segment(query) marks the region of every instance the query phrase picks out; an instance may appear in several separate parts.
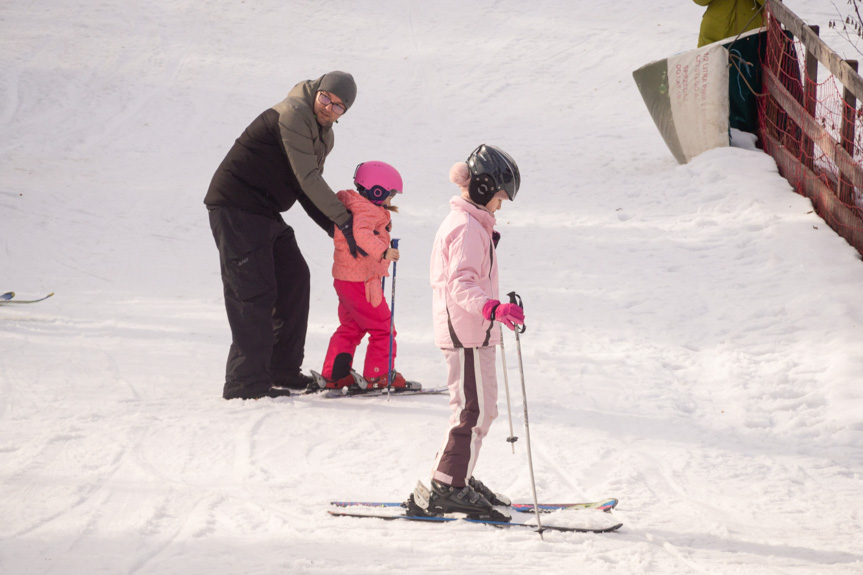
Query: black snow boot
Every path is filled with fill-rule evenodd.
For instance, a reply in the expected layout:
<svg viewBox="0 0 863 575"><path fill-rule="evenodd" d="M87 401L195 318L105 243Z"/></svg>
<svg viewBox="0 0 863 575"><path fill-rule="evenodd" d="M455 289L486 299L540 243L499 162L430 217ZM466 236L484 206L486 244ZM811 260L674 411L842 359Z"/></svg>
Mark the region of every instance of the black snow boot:
<svg viewBox="0 0 863 575"><path fill-rule="evenodd" d="M296 374L286 375L273 375L271 388L282 390L306 390L310 385L314 384L314 379L298 371Z"/></svg>

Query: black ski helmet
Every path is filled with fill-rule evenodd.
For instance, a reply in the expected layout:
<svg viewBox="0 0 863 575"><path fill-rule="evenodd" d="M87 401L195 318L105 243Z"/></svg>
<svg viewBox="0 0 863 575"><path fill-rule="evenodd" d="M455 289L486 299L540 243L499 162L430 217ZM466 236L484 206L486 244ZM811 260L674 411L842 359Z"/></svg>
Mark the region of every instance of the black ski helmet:
<svg viewBox="0 0 863 575"><path fill-rule="evenodd" d="M511 156L498 147L482 144L471 153L466 162L470 173L469 194L470 199L476 203L485 206L499 190L504 190L510 200L514 200L520 185L520 173L517 165Z"/></svg>

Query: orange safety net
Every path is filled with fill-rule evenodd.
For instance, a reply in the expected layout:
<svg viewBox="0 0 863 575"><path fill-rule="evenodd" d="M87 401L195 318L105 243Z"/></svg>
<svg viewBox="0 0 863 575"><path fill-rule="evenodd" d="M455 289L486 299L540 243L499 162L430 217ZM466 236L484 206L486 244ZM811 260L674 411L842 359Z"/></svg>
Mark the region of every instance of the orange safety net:
<svg viewBox="0 0 863 575"><path fill-rule="evenodd" d="M807 187L807 179L816 178L827 187L835 198L829 198L829 203L838 201L848 209L852 217L836 217L836 210L823 209L825 197L812 197L820 216L834 229L847 238L842 228L854 228L858 234L863 226L863 189L856 187L840 172L830 152L831 145L824 140L807 138L799 123L793 119L797 114L785 110L778 102L784 100L786 110L790 101L798 103L809 117L825 130L837 144L849 152L853 164L859 168L863 163L863 123L857 118L863 113L855 100L850 105L843 98L843 87L829 71L819 64L816 79L808 78L805 72L805 47L786 30L770 11L768 2L766 8L765 21L767 26L766 45L763 54L763 97L759 98L759 123L764 150L775 157L793 158L797 161L778 161L783 175L794 185L797 192L811 197L827 192L812 192L813 186ZM784 88L786 97L778 99L766 92L771 82Z"/></svg>

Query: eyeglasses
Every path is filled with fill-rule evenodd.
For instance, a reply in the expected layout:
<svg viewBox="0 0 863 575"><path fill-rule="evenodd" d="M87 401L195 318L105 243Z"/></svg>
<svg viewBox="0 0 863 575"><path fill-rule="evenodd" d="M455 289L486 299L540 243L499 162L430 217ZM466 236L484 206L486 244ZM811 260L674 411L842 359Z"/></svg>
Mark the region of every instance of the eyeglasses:
<svg viewBox="0 0 863 575"><path fill-rule="evenodd" d="M322 91L318 93L318 98L321 104L325 107L332 105L332 111L338 115L343 115L346 111L346 107L342 104L337 103L333 102L329 96L324 92Z"/></svg>

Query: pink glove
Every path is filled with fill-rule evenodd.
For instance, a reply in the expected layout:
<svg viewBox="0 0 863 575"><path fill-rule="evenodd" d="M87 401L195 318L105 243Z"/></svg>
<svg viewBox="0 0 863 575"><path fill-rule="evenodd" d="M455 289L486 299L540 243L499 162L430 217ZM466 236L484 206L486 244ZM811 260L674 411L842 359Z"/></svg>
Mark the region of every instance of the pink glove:
<svg viewBox="0 0 863 575"><path fill-rule="evenodd" d="M511 330L515 331L515 324L521 325L524 324L524 316L523 309L517 305L512 303L506 303L502 304L497 300L489 300L483 307L483 314L484 318L491 321L496 320L502 323Z"/></svg>

